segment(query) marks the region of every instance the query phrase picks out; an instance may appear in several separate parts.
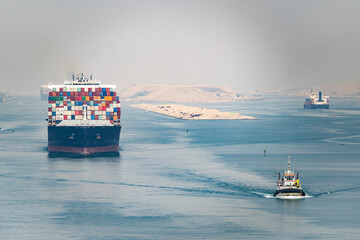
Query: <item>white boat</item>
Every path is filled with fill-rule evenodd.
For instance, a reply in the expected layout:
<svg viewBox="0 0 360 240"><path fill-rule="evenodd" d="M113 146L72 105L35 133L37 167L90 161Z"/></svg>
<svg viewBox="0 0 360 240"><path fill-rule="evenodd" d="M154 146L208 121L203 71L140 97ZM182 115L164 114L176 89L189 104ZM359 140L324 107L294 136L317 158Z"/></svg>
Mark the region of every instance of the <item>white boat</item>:
<svg viewBox="0 0 360 240"><path fill-rule="evenodd" d="M275 197L284 198L295 198L307 196L301 187L300 181L298 175L299 175L297 172L296 177L294 170L291 170L290 165L290 155L288 158L288 168L284 173L282 178L280 173L278 173L279 177L277 184L277 189L275 193L274 194Z"/></svg>

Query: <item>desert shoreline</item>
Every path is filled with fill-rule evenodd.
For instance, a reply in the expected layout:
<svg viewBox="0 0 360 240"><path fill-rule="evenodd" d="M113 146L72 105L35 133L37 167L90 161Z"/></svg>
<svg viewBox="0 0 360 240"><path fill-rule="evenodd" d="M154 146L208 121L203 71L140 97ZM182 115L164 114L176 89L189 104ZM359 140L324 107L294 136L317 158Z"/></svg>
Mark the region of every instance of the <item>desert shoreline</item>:
<svg viewBox="0 0 360 240"><path fill-rule="evenodd" d="M205 108L188 106L177 104L133 104L129 106L131 107L138 108L147 111L149 111L184 120L217 120L215 119L222 120L254 120L258 118L248 116L233 112L220 111L216 109L209 109Z"/></svg>

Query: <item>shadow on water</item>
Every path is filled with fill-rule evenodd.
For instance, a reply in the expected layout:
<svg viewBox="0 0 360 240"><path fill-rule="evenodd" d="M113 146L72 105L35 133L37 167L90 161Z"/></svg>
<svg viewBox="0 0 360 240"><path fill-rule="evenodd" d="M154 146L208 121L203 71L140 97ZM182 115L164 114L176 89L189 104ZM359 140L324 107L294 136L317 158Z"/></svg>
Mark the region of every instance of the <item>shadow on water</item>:
<svg viewBox="0 0 360 240"><path fill-rule="evenodd" d="M48 159L51 160L91 160L98 161L96 160L107 161L120 161L121 157L120 152L103 153L99 153L88 155L77 154L69 153L61 153L49 152L48 155Z"/></svg>

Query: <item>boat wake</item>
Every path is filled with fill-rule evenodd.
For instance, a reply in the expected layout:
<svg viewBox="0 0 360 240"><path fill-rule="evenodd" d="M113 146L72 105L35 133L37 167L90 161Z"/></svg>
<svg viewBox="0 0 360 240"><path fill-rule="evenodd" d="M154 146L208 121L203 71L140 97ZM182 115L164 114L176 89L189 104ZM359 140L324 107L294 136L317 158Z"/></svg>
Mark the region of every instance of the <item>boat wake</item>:
<svg viewBox="0 0 360 240"><path fill-rule="evenodd" d="M0 128L0 133L4 133L13 132L16 130L10 129L8 129Z"/></svg>
<svg viewBox="0 0 360 240"><path fill-rule="evenodd" d="M349 191L360 189L360 186L356 186L354 187L346 188L342 189L334 190L326 192L316 194L316 195L313 196L315 197L319 197L331 194L339 193Z"/></svg>
<svg viewBox="0 0 360 240"><path fill-rule="evenodd" d="M297 200L301 199L312 198L312 196L308 195L304 196L282 196L272 197L274 198L286 200Z"/></svg>

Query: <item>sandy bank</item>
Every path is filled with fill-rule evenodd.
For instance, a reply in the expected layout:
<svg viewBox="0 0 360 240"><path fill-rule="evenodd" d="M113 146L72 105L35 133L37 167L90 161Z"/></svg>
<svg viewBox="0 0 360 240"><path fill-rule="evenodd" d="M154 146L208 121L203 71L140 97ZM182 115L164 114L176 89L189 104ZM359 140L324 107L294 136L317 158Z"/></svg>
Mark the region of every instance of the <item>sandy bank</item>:
<svg viewBox="0 0 360 240"><path fill-rule="evenodd" d="M225 112L214 109L208 109L204 108L187 106L175 104L154 105L152 104L132 104L131 107L139 108L148 111L154 112L181 119L192 119L196 120L207 119L241 119L243 120L256 119L255 117L245 116L238 113L230 112Z"/></svg>

